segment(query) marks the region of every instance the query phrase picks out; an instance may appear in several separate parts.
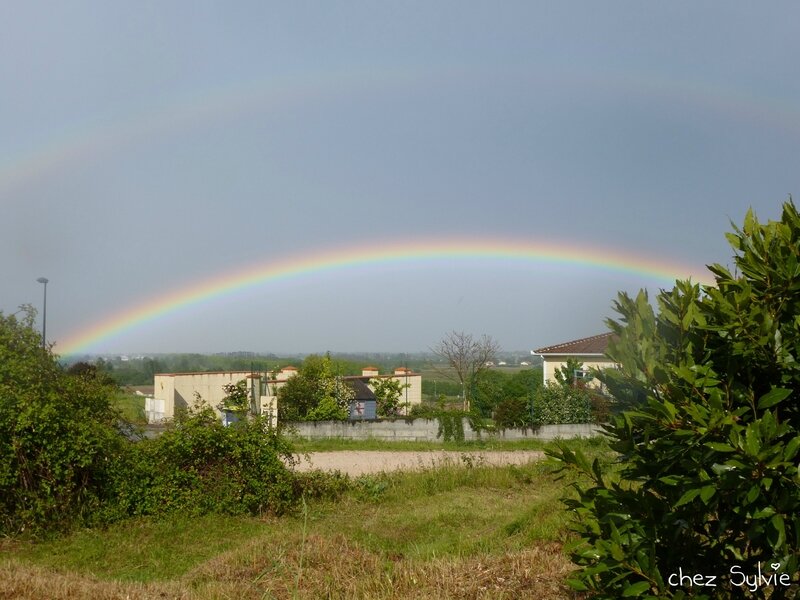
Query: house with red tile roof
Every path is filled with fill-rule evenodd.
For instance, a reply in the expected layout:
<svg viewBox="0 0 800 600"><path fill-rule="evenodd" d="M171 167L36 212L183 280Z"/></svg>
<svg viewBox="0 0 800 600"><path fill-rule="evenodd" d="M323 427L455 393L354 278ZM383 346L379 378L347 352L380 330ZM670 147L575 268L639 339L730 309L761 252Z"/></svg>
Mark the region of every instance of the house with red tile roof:
<svg viewBox="0 0 800 600"><path fill-rule="evenodd" d="M568 360L574 359L583 365L581 371L574 376L584 379L591 378L589 373L592 368L612 368L617 365L606 356L608 345L614 334L610 333L605 333L597 335L557 344L533 350L531 353L542 357L543 376L545 385L549 381L556 381L555 374L557 370L566 365Z"/></svg>

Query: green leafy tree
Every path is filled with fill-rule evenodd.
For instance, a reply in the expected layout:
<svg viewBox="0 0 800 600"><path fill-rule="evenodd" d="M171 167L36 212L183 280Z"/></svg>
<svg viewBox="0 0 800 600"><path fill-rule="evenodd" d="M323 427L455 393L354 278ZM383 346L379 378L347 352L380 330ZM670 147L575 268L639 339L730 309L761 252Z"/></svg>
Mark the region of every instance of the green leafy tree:
<svg viewBox="0 0 800 600"><path fill-rule="evenodd" d="M401 407L400 400L404 390L410 387L410 384L403 384L397 379L387 377L371 379L369 383L376 397L377 413L378 417L389 417L398 415Z"/></svg>
<svg viewBox="0 0 800 600"><path fill-rule="evenodd" d="M77 523L90 523L95 512L107 497L109 470L124 441L117 428L118 418L110 403L114 390L102 375L88 368L72 376L61 368L48 348L42 349L40 333L34 328L35 310L23 306L21 317L0 315L0 534L36 533L51 529L66 529Z"/></svg>
<svg viewBox="0 0 800 600"><path fill-rule="evenodd" d="M505 428L510 428L525 427L530 424L531 420L529 398L523 397L513 398L509 397L504 399L498 403L494 413L494 420L498 427Z"/></svg>
<svg viewBox="0 0 800 600"><path fill-rule="evenodd" d="M247 382L243 379L234 384L227 384L222 387L226 394L219 406L219 410L232 412L241 418L247 415L250 411L251 405L250 394L247 388Z"/></svg>
<svg viewBox="0 0 800 600"><path fill-rule="evenodd" d="M329 356L309 355L295 374L278 390L278 401L279 419L283 421L306 420L318 420L321 413L318 409L322 403L326 414L339 415L341 419L347 419L350 401L354 398L354 391L337 372L337 367ZM328 410L333 404L340 410L336 411Z"/></svg>
<svg viewBox="0 0 800 600"><path fill-rule="evenodd" d="M578 589L589 590L601 598L642 597L676 598L797 597L800 547L800 481L798 474L800 435L800 216L791 200L783 205L781 221L761 224L749 210L742 225L727 236L734 250L735 271L719 265L709 266L716 283L702 287L683 280L657 296L657 312L644 291L634 298L620 294L615 307L621 318L608 324L619 339L610 343L607 355L621 366L599 376L617 398L630 407L607 426L611 447L622 455L621 470L617 476L596 459L592 465L579 453L563 448L556 454L568 465L582 470L593 481L589 487L579 487L579 497L567 501L579 519L575 526L582 542L574 549L573 560L583 567L571 583ZM678 572L716 577L716 588L688 587L675 576ZM741 584L741 574L755 574L760 571L772 581L753 589Z"/></svg>
<svg viewBox="0 0 800 600"><path fill-rule="evenodd" d="M574 357L571 357L567 359L566 363L556 370L554 374L556 381L563 386L571 386L576 385L576 372L583 372L583 364Z"/></svg>
<svg viewBox="0 0 800 600"><path fill-rule="evenodd" d="M490 417L498 405L504 400L510 397L505 390L510 378L508 375L497 370L485 370L472 379L469 386L472 392L472 410L483 417Z"/></svg>

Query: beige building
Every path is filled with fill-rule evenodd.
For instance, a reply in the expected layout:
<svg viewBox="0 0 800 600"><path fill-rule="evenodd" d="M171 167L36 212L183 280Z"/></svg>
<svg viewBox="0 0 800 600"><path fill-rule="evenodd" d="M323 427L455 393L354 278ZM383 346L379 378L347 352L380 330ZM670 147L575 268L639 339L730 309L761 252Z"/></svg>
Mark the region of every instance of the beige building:
<svg viewBox="0 0 800 600"><path fill-rule="evenodd" d="M542 357L543 382L556 381L555 374L557 370L566 365L569 359L574 359L583 365L580 372L574 374L574 377L586 380L592 379L595 384L600 383L591 378L590 371L595 368L600 369L617 367L615 363L608 358L605 353L609 342L613 335L611 332L594 336L541 348L531 352Z"/></svg>
<svg viewBox="0 0 800 600"><path fill-rule="evenodd" d="M153 398L146 401L146 415L149 423L154 423L173 420L176 410L197 408L203 403L214 409L223 420L227 417L218 407L226 396L224 386L245 380L251 395L251 408L255 408L258 414L269 417L273 425L277 425L277 392L298 371L296 367L288 366L275 373L254 373L250 371L236 371L220 372L155 374ZM392 378L407 386L404 390L399 402L411 406L422 403L421 375L404 368L396 368L392 374L381 375L376 367L366 367L360 376L347 376L344 380L361 380L369 386L369 381L374 378Z"/></svg>
<svg viewBox="0 0 800 600"><path fill-rule="evenodd" d="M153 398L146 403L146 413L148 422L152 423L173 420L176 410L197 408L204 403L213 409L222 418L226 417L218 407L226 396L224 386L244 380L251 396L251 408L261 415L270 418L274 426L277 424L277 410L274 398L268 395L262 381L263 375L246 371L231 371L225 372L155 374L154 387Z"/></svg>

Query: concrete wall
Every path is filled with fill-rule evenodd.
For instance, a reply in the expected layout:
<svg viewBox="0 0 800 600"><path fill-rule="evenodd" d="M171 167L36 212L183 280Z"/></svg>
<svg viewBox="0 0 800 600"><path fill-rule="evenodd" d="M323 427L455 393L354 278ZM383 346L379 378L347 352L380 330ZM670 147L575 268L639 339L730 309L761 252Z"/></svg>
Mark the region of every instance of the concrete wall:
<svg viewBox="0 0 800 600"><path fill-rule="evenodd" d="M329 421L317 422L302 422L289 424L300 437L315 439L322 438L337 438L362 440L369 439L404 441L442 441L437 435L439 428L438 420L420 419L409 420L397 419L393 420L350 422ZM540 440L565 439L598 436L601 430L597 424L583 424L546 425L536 429L509 429L493 433L481 432L480 437L470 426L468 420L464 419L465 440L486 439L511 440L535 439Z"/></svg>

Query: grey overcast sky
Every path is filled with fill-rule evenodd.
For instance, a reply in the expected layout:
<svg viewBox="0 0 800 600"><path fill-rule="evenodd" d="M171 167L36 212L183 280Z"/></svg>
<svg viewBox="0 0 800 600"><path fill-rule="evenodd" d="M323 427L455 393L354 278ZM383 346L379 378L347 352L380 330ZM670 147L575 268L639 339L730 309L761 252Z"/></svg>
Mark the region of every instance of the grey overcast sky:
<svg viewBox="0 0 800 600"><path fill-rule="evenodd" d="M6 2L0 4L0 306L6 314L29 302L41 309L43 287L35 280L47 276L47 337L60 351L71 341L83 352L111 353L251 351L425 351L450 329L490 334L507 350L534 348L603 332L617 291L667 287L670 281L590 264L589 257L613 253L650 264L653 260L694 269L731 259L724 233L752 206L762 221L779 217L781 203L800 192L800 5L796 2L467 2L189 2ZM560 249L580 248L587 261L513 260L489 256L411 258L316 270L288 279L269 279L187 304L165 300L205 283L212 289L225 275L308 257L314 263L355 246L363 259L386 245L424 246L437 241L459 245L502 242ZM149 316L135 314L142 306L156 306Z"/></svg>

